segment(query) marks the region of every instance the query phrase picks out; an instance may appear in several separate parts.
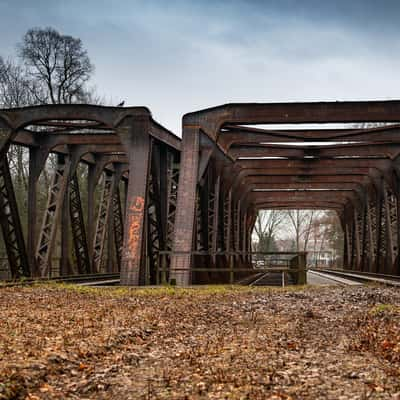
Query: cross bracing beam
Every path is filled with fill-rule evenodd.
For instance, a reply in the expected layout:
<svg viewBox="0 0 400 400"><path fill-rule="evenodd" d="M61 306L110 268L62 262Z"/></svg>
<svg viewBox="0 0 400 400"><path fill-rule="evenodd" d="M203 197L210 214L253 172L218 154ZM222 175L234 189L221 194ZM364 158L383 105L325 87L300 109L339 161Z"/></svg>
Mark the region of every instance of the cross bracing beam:
<svg viewBox="0 0 400 400"><path fill-rule="evenodd" d="M218 141L224 150L228 151L232 145L268 143L270 144L289 143L306 145L310 142L321 144L355 142L367 142L376 143L383 142L400 143L400 127L397 123L396 125L388 125L380 127L357 129L306 129L278 130L254 128L239 126L225 126L219 135Z"/></svg>

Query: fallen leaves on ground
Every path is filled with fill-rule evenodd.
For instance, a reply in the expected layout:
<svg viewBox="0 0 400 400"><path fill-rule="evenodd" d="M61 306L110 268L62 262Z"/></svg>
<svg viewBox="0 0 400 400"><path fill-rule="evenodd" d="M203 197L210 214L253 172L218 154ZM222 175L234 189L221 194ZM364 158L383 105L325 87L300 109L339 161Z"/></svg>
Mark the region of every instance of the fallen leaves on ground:
<svg viewBox="0 0 400 400"><path fill-rule="evenodd" d="M394 289L379 287L334 287L291 289L261 289L214 288L194 289L83 289L72 286L44 285L30 288L4 288L0 290L0 399L232 399L364 399L371 398L400 399L400 292Z"/></svg>

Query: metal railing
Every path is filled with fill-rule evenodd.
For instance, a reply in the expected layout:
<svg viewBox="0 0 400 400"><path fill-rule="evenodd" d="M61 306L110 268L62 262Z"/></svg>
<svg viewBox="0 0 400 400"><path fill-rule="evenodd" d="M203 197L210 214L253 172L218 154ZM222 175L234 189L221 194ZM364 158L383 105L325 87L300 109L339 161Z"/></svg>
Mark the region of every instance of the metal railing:
<svg viewBox="0 0 400 400"><path fill-rule="evenodd" d="M299 285L306 284L306 266L307 252L242 252L238 251L224 252L217 252L197 251L187 252L165 251L158 252L158 262L156 268L156 284L175 284L170 280L171 264L171 260L175 257L189 257L193 266L190 270L183 268L173 268L174 276L180 273L184 274L205 273L223 274L227 275L227 282L233 284L236 279L252 273L280 272L287 273L291 276L294 283ZM224 266L216 267L207 266L207 264L215 265L218 258L222 258ZM263 265L257 265L257 261L263 260Z"/></svg>

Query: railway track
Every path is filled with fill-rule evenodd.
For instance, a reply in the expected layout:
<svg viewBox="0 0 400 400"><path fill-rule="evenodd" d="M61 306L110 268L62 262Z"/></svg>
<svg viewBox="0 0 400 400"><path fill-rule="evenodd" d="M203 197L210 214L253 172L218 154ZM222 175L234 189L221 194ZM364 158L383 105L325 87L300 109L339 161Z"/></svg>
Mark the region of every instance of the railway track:
<svg viewBox="0 0 400 400"><path fill-rule="evenodd" d="M312 268L307 270L307 282L312 285L329 285L352 286L361 285L367 283L375 283L400 287L400 278L392 275L387 275L368 273L350 272L348 271L325 269ZM292 285L294 284L289 274L280 272L265 272L261 273L255 274L238 283L250 286L281 286Z"/></svg>
<svg viewBox="0 0 400 400"><path fill-rule="evenodd" d="M338 282L341 280L353 282L353 284L374 283L382 284L392 286L400 287L400 277L392 275L371 273L367 272L354 271L348 271L329 269L312 268L308 270L309 273L325 277L332 280L337 280Z"/></svg>
<svg viewBox="0 0 400 400"><path fill-rule="evenodd" d="M349 286L353 286L362 285L361 282L342 277L329 274L319 271L315 271L309 269L307 273L307 280L310 285L330 285Z"/></svg>
<svg viewBox="0 0 400 400"><path fill-rule="evenodd" d="M25 286L31 285L37 283L55 282L60 283L70 283L79 284L85 286L93 286L114 285L120 282L120 273L99 273L97 274L75 275L50 278L24 279L12 281L5 281L2 283L0 283L0 287Z"/></svg>
<svg viewBox="0 0 400 400"><path fill-rule="evenodd" d="M400 287L400 277L396 276L355 271L347 271L330 269L310 268L307 273L309 283L319 285L335 284L338 285L358 285L366 283L375 283L393 286ZM107 286L118 285L120 282L120 273L101 273L97 274L75 275L50 278L26 279L14 281L4 281L0 283L0 287L27 286L37 283L55 282L64 283L72 283L84 286ZM288 273L276 272L260 272L253 275L236 283L238 284L252 286L280 286L293 285L293 281Z"/></svg>
<svg viewBox="0 0 400 400"><path fill-rule="evenodd" d="M236 283L238 284L252 286L281 286L292 285L294 284L290 275L286 272L278 271L280 272L271 271L267 272L263 272L257 273Z"/></svg>

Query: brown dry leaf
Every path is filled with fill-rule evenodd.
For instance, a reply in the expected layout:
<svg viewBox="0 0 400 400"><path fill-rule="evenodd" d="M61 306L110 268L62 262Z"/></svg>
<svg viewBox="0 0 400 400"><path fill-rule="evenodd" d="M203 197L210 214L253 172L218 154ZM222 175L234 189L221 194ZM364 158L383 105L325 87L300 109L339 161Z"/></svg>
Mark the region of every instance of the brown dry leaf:
<svg viewBox="0 0 400 400"><path fill-rule="evenodd" d="M25 393L22 398L31 399L186 399L332 399L391 398L400 392L400 292L394 289L375 287L340 287L293 289L208 288L187 290L163 288L142 290L132 289L84 289L80 287L51 285L26 288L4 288L0 292L0 400L5 400L1 393Z"/></svg>

